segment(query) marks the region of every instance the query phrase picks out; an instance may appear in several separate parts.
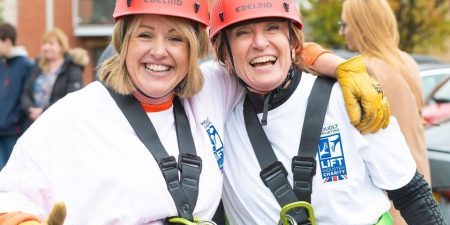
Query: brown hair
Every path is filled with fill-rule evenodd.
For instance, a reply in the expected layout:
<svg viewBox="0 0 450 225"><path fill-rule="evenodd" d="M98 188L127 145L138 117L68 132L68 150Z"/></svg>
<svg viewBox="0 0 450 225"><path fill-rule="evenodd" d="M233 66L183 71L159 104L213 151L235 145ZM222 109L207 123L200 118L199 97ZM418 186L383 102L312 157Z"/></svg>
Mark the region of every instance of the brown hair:
<svg viewBox="0 0 450 225"><path fill-rule="evenodd" d="M6 23L1 23L0 26L0 39L3 41L7 40L5 39L10 39L12 44L12 45L16 45L16 41L17 35L16 29L10 24Z"/></svg>

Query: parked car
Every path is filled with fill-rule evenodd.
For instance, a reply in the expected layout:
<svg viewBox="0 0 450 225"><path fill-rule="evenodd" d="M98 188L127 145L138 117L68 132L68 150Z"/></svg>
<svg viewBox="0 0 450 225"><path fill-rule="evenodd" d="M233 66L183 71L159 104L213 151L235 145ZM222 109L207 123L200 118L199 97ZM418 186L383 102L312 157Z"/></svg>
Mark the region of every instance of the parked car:
<svg viewBox="0 0 450 225"><path fill-rule="evenodd" d="M425 135L426 143L428 150L428 155L430 163L431 176L433 191L437 200L442 211L447 224L450 224L450 137L450 119L436 126L428 127L425 131Z"/></svg>
<svg viewBox="0 0 450 225"><path fill-rule="evenodd" d="M444 63L440 60L432 56L420 54L410 54L413 59L420 65L421 64L441 64ZM333 53L345 59L348 59L354 56L359 55L359 53L342 49L332 49Z"/></svg>
<svg viewBox="0 0 450 225"><path fill-rule="evenodd" d="M438 124L443 121L450 120L450 64L427 64L420 66L421 72L423 92L424 102L425 100L425 106L423 110L423 116L427 124Z"/></svg>
<svg viewBox="0 0 450 225"><path fill-rule="evenodd" d="M426 102L430 100L430 96L429 96L432 90L441 82L445 79L449 77L450 77L450 64L422 64L418 67L420 68L420 73L422 78L423 92L424 99Z"/></svg>

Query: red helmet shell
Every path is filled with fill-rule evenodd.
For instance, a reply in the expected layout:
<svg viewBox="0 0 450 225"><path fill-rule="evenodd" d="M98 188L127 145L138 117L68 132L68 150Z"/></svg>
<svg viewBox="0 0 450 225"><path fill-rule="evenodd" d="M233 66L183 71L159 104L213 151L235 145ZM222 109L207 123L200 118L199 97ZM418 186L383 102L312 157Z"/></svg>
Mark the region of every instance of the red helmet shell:
<svg viewBox="0 0 450 225"><path fill-rule="evenodd" d="M260 18L279 17L289 19L301 29L302 25L298 10L295 6L295 0L217 0L212 10L210 24L210 39L213 41L218 32L233 24L247 20Z"/></svg>
<svg viewBox="0 0 450 225"><path fill-rule="evenodd" d="M180 17L190 19L200 23L204 25L204 26L208 26L209 18L207 0L130 0L117 0L114 11L113 16L116 21L122 16L140 14L150 14L172 16Z"/></svg>

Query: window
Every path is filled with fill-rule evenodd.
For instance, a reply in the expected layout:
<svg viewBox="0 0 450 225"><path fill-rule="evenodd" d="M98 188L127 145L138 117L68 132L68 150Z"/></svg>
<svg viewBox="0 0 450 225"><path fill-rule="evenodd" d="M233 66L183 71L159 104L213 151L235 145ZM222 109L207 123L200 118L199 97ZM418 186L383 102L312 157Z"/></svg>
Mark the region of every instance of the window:
<svg viewBox="0 0 450 225"><path fill-rule="evenodd" d="M115 0L78 0L78 11L79 23L80 25L85 24L95 25L108 24L115 24L112 15L114 10Z"/></svg>
<svg viewBox="0 0 450 225"><path fill-rule="evenodd" d="M113 29L114 21L112 16L116 0L74 0L73 4L74 12L74 19L75 35L79 37L92 37L107 36L111 35Z"/></svg>

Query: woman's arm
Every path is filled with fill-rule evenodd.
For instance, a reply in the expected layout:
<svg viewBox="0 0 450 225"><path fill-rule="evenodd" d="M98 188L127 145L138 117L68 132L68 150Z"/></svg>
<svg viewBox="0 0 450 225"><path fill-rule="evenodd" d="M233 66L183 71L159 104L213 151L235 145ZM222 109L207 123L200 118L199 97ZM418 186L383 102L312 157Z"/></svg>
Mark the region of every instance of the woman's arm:
<svg viewBox="0 0 450 225"><path fill-rule="evenodd" d="M329 51L324 49L319 45L314 43L304 43L304 48L303 57L306 63L310 65L314 70L320 74L336 78L341 85L347 110L351 123L362 133L377 132L379 129L387 127L390 115L388 102L384 95L380 84L369 76L362 60L360 56L346 60L334 55Z"/></svg>
<svg viewBox="0 0 450 225"><path fill-rule="evenodd" d="M402 216L409 225L445 225L441 210L436 203L432 195L431 189L427 182L425 181L423 176L417 172L416 173L412 180L406 185L399 189L390 191L386 191L390 200L392 200L396 209L399 210Z"/></svg>

